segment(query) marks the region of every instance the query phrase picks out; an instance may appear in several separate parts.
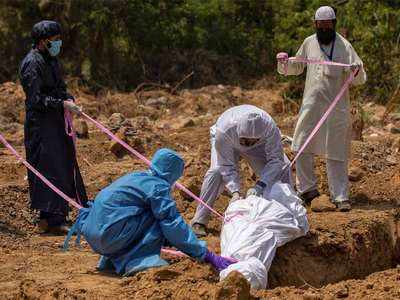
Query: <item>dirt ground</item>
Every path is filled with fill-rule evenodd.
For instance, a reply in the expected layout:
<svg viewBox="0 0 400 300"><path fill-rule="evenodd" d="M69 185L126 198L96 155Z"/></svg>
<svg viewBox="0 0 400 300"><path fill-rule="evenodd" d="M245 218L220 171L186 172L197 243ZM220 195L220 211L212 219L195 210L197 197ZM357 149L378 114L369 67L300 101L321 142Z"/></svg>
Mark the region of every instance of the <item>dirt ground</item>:
<svg viewBox="0 0 400 300"><path fill-rule="evenodd" d="M30 210L25 169L4 147L0 147L0 299L257 299L334 299L338 298L359 299L400 299L400 153L400 136L395 129L398 119L394 113L386 122L382 121L382 107L371 104L364 104L369 117L365 122L363 133L364 141L353 141L350 167L352 176L351 197L354 209L348 213L331 212L319 213L309 212L311 229L308 235L280 248L269 274L269 289L261 291L250 290L238 277L229 282L219 283L219 276L210 266L199 264L187 258L167 257L169 266L142 272L128 278L97 272L96 265L98 258L83 241L80 248L72 244L68 253L62 250L63 238L41 235L36 227L37 215ZM202 180L209 164L209 128L221 113L229 107L244 103L254 104L268 111L278 123L284 134L292 135L296 119L293 105L284 102L280 94L282 86L273 86L267 80L252 91L230 86L209 86L196 90L184 90L173 96L163 91L143 91L139 95L108 92L96 96L86 93L84 89L76 89L74 93L86 112L125 137L128 143L149 157L160 147L172 147L184 157L186 164L184 178L180 181L198 195ZM78 139L78 159L89 195L93 199L98 191L123 174L144 168L142 163L111 144L107 137L89 123L88 138ZM20 86L13 83L6 83L0 86L0 131L19 152L23 153L24 96ZM188 222L194 214L196 203L179 192L175 192L178 208ZM210 248L219 252L220 219L212 218L209 233L206 239ZM317 167L321 191L328 193L323 160L318 159ZM246 163L242 162L244 187L250 186L255 179ZM224 194L215 206L218 211L223 212L230 199ZM76 122L77 127L83 127L82 123ZM293 156L287 147L287 155Z"/></svg>

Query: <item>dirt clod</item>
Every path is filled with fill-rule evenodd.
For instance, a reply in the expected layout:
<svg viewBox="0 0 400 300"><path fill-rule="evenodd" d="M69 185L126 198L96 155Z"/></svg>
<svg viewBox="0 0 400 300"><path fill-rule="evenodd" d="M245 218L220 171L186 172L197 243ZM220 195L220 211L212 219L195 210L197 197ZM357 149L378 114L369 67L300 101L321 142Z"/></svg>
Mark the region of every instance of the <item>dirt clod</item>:
<svg viewBox="0 0 400 300"><path fill-rule="evenodd" d="M305 300L321 300L324 298L320 295L322 294L317 293L305 292L307 293L303 294L302 299Z"/></svg>
<svg viewBox="0 0 400 300"><path fill-rule="evenodd" d="M336 210L336 206L331 202L329 196L325 195L321 195L313 200L311 204L311 210L314 212L329 212L334 211Z"/></svg>
<svg viewBox="0 0 400 300"><path fill-rule="evenodd" d="M86 121L85 121L81 119L77 119L79 120L74 120L74 128L76 132L77 137L80 138L85 139L89 138L89 129L87 124Z"/></svg>
<svg viewBox="0 0 400 300"><path fill-rule="evenodd" d="M370 283L369 282L366 286L367 289L373 289L374 288L374 284Z"/></svg>
<svg viewBox="0 0 400 300"><path fill-rule="evenodd" d="M164 281L173 280L177 278L177 277L181 275L181 273L176 271L165 269L161 269L163 270L156 271L154 274L154 280L158 282L160 281Z"/></svg>
<svg viewBox="0 0 400 300"><path fill-rule="evenodd" d="M127 150L120 144L116 141L112 140L110 142L109 151L113 153L116 157L121 158L127 153ZM126 128L122 127L116 134L116 137L125 142L127 142L126 134Z"/></svg>
<svg viewBox="0 0 400 300"><path fill-rule="evenodd" d="M362 172L361 168L355 167L351 167L349 171L349 180L354 182L358 181L362 178L363 174L363 170Z"/></svg>
<svg viewBox="0 0 400 300"><path fill-rule="evenodd" d="M118 130L122 125L125 120L125 118L123 114L121 113L113 113L108 120L108 126L109 126L111 130Z"/></svg>
<svg viewBox="0 0 400 300"><path fill-rule="evenodd" d="M232 299L235 300L246 300L251 299L250 292L250 285L248 281L243 277L243 275L238 272L234 271L229 274L223 281L219 283L217 288L213 299L224 300Z"/></svg>
<svg viewBox="0 0 400 300"><path fill-rule="evenodd" d="M335 294L336 297L339 298L347 298L349 295L349 290L347 286L344 286L338 290Z"/></svg>
<svg viewBox="0 0 400 300"><path fill-rule="evenodd" d="M145 105L147 106L160 107L167 104L168 100L166 97L162 96L158 98L151 98L146 101Z"/></svg>
<svg viewBox="0 0 400 300"><path fill-rule="evenodd" d="M60 250L64 238L39 235L37 225L38 214L30 209L25 167L16 161L7 149L0 147L0 299L196 299L212 299L219 295L228 299L306 299L335 299L337 292L348 286L348 299L400 299L400 268L393 268L394 263L399 263L399 215L394 204L400 200L400 138L387 130L378 122L372 127L368 120L362 133L365 141L352 141L352 157L349 168L359 168L363 173L362 177L350 183L353 210L345 214L337 212L319 213L308 211L311 233L279 248L269 271L268 290L251 290L244 278L236 278L231 282L219 283L219 276L210 265L199 263L191 259L165 255L169 265L161 268L143 271L126 279L112 273L103 273L96 270L98 257L83 240L81 249L72 245L67 253ZM142 90L138 100L133 93L110 92L93 95L82 90L70 91L78 95L79 103L88 114L104 124L135 149L149 158L161 147L168 147L178 151L185 161L185 172L180 181L198 196L203 178L210 165L210 140L209 130L223 111L235 105L253 104L267 111L275 120L284 135L291 137L296 126L298 106L282 98L282 87L271 85L269 79L266 84L255 89L241 89L231 86L208 86L195 90L185 90L173 95L164 90ZM77 139L78 159L89 197L93 200L99 191L126 173L148 168L116 144L89 122L90 139ZM19 84L5 83L0 86L0 132L24 156L23 115L25 97ZM208 235L204 238L210 250L220 253L221 220L212 217L208 225ZM197 203L175 189L173 194L178 209L187 223L193 217ZM318 190L325 195L329 193L324 159L316 158L316 173L319 183ZM243 179L242 187L245 191L257 180L246 161L240 161L240 174ZM215 203L215 209L222 214L230 201L229 193L224 192ZM169 100L156 106L143 105L147 100L165 97ZM192 120L195 125L187 127L182 126L182 120ZM372 117L377 105L371 105L367 109ZM73 210L70 217L74 220L77 212ZM293 158L293 153L287 148L288 157ZM388 163L387 156L392 156L393 160ZM331 205L327 197L324 202Z"/></svg>

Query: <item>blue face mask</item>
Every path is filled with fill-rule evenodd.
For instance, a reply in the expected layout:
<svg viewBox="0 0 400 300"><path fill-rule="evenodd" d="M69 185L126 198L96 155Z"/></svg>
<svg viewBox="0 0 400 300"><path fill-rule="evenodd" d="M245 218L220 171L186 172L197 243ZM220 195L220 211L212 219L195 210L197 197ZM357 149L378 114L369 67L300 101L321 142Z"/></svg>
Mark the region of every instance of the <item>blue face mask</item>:
<svg viewBox="0 0 400 300"><path fill-rule="evenodd" d="M50 47L48 47L48 50L51 56L57 56L60 52L62 44L62 40L57 40L53 41L50 41Z"/></svg>

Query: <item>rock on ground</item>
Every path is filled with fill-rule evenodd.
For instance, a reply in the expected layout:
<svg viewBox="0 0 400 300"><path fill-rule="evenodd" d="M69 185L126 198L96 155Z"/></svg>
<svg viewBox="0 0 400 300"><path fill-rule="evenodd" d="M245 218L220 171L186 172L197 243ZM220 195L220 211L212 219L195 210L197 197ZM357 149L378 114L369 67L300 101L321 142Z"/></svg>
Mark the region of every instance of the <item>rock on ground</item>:
<svg viewBox="0 0 400 300"><path fill-rule="evenodd" d="M250 290L250 284L243 276L243 275L236 271L229 274L223 281L219 283L214 295L213 299L218 300L244 300L251 299Z"/></svg>
<svg viewBox="0 0 400 300"><path fill-rule="evenodd" d="M311 204L311 210L314 212L329 212L334 211L336 210L336 206L331 202L329 196L325 195L321 195L313 200Z"/></svg>

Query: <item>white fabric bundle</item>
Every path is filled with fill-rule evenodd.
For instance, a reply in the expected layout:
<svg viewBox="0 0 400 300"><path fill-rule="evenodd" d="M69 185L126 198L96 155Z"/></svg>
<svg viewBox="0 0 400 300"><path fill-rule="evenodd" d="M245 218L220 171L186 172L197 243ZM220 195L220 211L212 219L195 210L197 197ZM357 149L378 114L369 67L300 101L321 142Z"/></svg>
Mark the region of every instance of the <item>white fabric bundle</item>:
<svg viewBox="0 0 400 300"><path fill-rule="evenodd" d="M225 214L227 220L232 217L231 221L227 221L223 226L221 236L221 255L237 259L239 262L231 265L220 273L220 280L223 280L231 271L239 271L250 283L252 288L259 289L266 288L268 280L268 271L272 263L277 248L292 240L305 235L309 231L309 226L306 214L306 209L302 206L301 201L293 190L289 185L279 182L274 184L270 193L266 199L254 196L231 203L228 208Z"/></svg>

